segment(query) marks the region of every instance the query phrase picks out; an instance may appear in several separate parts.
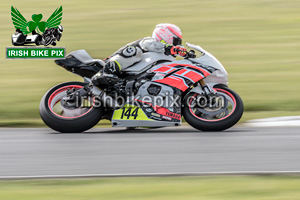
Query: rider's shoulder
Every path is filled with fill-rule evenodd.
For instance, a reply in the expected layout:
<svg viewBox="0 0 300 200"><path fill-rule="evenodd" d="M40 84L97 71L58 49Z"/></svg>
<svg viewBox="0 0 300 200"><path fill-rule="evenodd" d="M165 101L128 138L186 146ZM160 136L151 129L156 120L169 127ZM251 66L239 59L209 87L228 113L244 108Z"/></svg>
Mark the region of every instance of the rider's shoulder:
<svg viewBox="0 0 300 200"><path fill-rule="evenodd" d="M154 41L156 40L152 37L145 37L141 40L143 41L144 40L149 40Z"/></svg>
<svg viewBox="0 0 300 200"><path fill-rule="evenodd" d="M154 38L150 37L146 37L142 39L139 44L141 48L145 51L149 51L162 52L164 51L164 44L160 42L155 40Z"/></svg>

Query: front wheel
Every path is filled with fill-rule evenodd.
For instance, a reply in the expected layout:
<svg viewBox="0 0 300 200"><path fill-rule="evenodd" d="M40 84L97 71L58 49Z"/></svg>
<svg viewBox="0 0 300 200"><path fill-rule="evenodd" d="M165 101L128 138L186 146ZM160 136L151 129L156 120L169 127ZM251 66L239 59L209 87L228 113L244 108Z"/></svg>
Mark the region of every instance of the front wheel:
<svg viewBox="0 0 300 200"><path fill-rule="evenodd" d="M47 46L51 44L55 41L55 39L51 34L50 36L47 36L43 37L43 41L42 39L44 46Z"/></svg>
<svg viewBox="0 0 300 200"><path fill-rule="evenodd" d="M242 100L237 93L230 89L224 86L217 86L214 88L216 92L215 95L210 98L207 98L197 93L192 93L188 95L185 99L184 104L182 111L184 117L188 124L195 128L199 130L206 131L221 131L230 128L238 122L242 116L244 108Z"/></svg>
<svg viewBox="0 0 300 200"><path fill-rule="evenodd" d="M93 98L81 98L80 105L74 105L65 103L63 98L67 96L67 92L70 90L75 91L81 89L86 84L81 82L67 82L55 86L48 91L43 97L40 103L40 115L45 124L51 128L57 131L65 133L75 133L82 132L91 128L97 124L100 120L104 114L104 110L100 107L96 107Z"/></svg>

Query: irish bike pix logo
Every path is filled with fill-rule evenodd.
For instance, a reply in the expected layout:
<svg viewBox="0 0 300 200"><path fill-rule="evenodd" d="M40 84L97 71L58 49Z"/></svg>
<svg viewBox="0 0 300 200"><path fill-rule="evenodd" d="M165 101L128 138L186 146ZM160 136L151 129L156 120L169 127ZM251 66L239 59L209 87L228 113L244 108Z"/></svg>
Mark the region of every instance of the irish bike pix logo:
<svg viewBox="0 0 300 200"><path fill-rule="evenodd" d="M15 30L11 37L12 43L15 47L6 47L6 54L8 59L19 58L64 58L65 52L65 48L61 47L50 47L56 45L62 38L63 27L61 24L63 12L62 6L58 7L50 16L46 21L43 21L43 14L32 14L30 22L26 20L26 19L17 8L11 6L11 16L12 20ZM45 46L43 47L36 47L38 46ZM23 46L25 47L18 47Z"/></svg>

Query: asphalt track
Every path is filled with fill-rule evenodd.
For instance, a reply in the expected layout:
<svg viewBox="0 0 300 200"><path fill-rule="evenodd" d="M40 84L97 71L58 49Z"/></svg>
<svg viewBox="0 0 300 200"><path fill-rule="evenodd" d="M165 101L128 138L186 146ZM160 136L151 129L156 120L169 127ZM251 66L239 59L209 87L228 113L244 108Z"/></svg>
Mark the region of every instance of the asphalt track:
<svg viewBox="0 0 300 200"><path fill-rule="evenodd" d="M127 130L120 128L97 128L81 134L59 134L49 129L32 129L4 128L0 129L0 178L13 177L54 177L106 175L159 174L190 174L252 172L300 172L300 127L253 128L241 127L236 127L223 132L214 132L210 133L200 132L190 127L167 128L142 130Z"/></svg>

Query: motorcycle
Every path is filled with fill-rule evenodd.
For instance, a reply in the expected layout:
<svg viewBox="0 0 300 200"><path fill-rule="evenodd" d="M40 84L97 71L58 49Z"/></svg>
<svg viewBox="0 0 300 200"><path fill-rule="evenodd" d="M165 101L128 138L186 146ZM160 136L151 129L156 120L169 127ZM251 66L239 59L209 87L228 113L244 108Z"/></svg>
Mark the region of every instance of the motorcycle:
<svg viewBox="0 0 300 200"><path fill-rule="evenodd" d="M14 34L12 34L12 44L15 46L23 46L29 44L34 44L38 46L39 45L43 43L41 43L42 39L42 36L34 31L32 31L32 35L24 35L22 31L19 29L18 28Z"/></svg>
<svg viewBox="0 0 300 200"><path fill-rule="evenodd" d="M59 132L83 132L93 127L102 119L109 119L113 127L125 127L129 128L144 127L157 127L180 126L184 117L185 121L194 128L203 131L223 131L235 125L242 116L244 108L242 100L239 95L228 87L227 72L220 62L211 54L199 46L187 43L187 47L191 49L183 60L176 60L173 56L152 52L145 52L141 61L122 71L117 81L108 76L102 85L92 85L91 78L96 74L100 76L105 63L102 59L94 59L84 50L74 51L67 55L65 59L58 59L54 62L67 70L84 78L84 82L67 82L56 85L45 93L40 103L40 116L46 125Z"/></svg>
<svg viewBox="0 0 300 200"><path fill-rule="evenodd" d="M60 25L56 28L52 28L46 29L42 36L42 42L40 42L46 46L51 45L56 46L56 41L60 41L60 40L62 36L63 28L64 27Z"/></svg>

